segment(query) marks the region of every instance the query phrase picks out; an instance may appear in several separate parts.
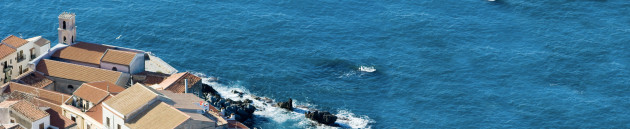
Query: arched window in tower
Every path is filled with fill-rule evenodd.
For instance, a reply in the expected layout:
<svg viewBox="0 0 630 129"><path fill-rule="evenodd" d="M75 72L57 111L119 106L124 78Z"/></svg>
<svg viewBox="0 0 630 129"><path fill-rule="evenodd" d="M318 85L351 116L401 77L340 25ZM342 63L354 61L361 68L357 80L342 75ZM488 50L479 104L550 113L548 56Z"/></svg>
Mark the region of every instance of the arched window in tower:
<svg viewBox="0 0 630 129"><path fill-rule="evenodd" d="M112 68L113 71L117 71L117 68L115 67Z"/></svg>
<svg viewBox="0 0 630 129"><path fill-rule="evenodd" d="M63 41L66 42L66 37L64 35Z"/></svg>
<svg viewBox="0 0 630 129"><path fill-rule="evenodd" d="M66 23L67 22L63 21L63 29L66 29Z"/></svg>

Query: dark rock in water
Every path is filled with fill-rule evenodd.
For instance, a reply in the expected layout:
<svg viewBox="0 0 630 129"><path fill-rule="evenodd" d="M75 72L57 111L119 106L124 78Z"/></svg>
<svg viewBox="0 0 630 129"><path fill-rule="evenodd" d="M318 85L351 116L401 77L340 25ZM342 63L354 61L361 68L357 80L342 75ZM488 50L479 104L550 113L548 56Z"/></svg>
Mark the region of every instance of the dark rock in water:
<svg viewBox="0 0 630 129"><path fill-rule="evenodd" d="M245 102L243 103L253 103L253 101L249 99L247 99L243 101Z"/></svg>
<svg viewBox="0 0 630 129"><path fill-rule="evenodd" d="M308 112L305 114L306 118L308 118L312 120L316 121L320 123L329 125L334 124L334 123L337 119L337 116L334 115L328 112L322 112L317 111L313 112Z"/></svg>
<svg viewBox="0 0 630 129"><path fill-rule="evenodd" d="M237 94L238 94L239 97L243 97L244 93L243 92L235 91L237 90L232 90L232 93Z"/></svg>
<svg viewBox="0 0 630 129"><path fill-rule="evenodd" d="M209 93L214 96L219 94L218 93L218 92L209 85L205 84L202 83L202 92L205 93Z"/></svg>
<svg viewBox="0 0 630 129"><path fill-rule="evenodd" d="M255 107L251 105L248 105L244 107L246 111L247 112L251 114L252 113L256 111L256 107Z"/></svg>
<svg viewBox="0 0 630 129"><path fill-rule="evenodd" d="M293 109L292 100L293 99L289 98L288 102L279 102L277 105L281 108L287 109L292 111Z"/></svg>

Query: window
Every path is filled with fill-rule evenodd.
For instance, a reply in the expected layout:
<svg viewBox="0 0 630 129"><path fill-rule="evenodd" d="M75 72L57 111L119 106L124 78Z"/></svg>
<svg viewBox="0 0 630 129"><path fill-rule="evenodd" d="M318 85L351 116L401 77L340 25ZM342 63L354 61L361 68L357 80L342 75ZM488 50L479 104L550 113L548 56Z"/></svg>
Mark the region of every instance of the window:
<svg viewBox="0 0 630 129"><path fill-rule="evenodd" d="M71 85L68 85L67 87L68 89L73 90L75 88Z"/></svg>
<svg viewBox="0 0 630 129"><path fill-rule="evenodd" d="M76 122L76 117L72 116L71 115L71 120L75 122Z"/></svg>
<svg viewBox="0 0 630 129"><path fill-rule="evenodd" d="M63 29L66 29L66 21L63 21ZM65 39L64 40L65 42Z"/></svg>
<svg viewBox="0 0 630 129"><path fill-rule="evenodd" d="M112 68L113 71L117 71L117 68L115 67Z"/></svg>
<svg viewBox="0 0 630 129"><path fill-rule="evenodd" d="M74 42L74 36L72 36L71 41L72 42Z"/></svg>
<svg viewBox="0 0 630 129"><path fill-rule="evenodd" d="M106 126L109 127L110 125L110 118L108 117L106 117Z"/></svg>
<svg viewBox="0 0 630 129"><path fill-rule="evenodd" d="M117 129L121 129L121 127L119 123L117 126Z"/></svg>
<svg viewBox="0 0 630 129"><path fill-rule="evenodd" d="M44 129L44 123L42 123L39 125L39 129Z"/></svg>
<svg viewBox="0 0 630 129"><path fill-rule="evenodd" d="M15 120L11 119L10 122L11 123L15 123Z"/></svg>
<svg viewBox="0 0 630 129"><path fill-rule="evenodd" d="M66 37L64 35L63 41L66 42Z"/></svg>

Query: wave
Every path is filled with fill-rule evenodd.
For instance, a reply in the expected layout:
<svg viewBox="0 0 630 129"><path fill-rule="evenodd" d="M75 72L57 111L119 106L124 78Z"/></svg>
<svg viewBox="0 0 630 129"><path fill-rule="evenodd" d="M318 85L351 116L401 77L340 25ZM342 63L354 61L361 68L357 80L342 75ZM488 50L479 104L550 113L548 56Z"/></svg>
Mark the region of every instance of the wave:
<svg viewBox="0 0 630 129"><path fill-rule="evenodd" d="M314 107L314 104L303 103L293 99L293 105L307 105L305 106L300 106L295 108L295 111L288 111L278 107L272 106L277 102L273 99L254 95L245 88L237 84L225 85L216 82L217 78L212 77L208 77L201 73L191 72L194 74L202 78L202 83L212 86L223 98L227 98L238 101L248 99L253 101L252 105L258 109L254 113L254 121L256 125L265 124L265 122L273 122L274 126L280 125L281 127L286 126L304 128L338 128L336 127L320 124L305 117L304 112L311 110L316 110L309 107ZM375 123L367 116L358 116L346 110L339 110L335 115L339 118L335 123L343 128L371 128L370 123ZM243 93L243 95L233 93L232 91L237 91ZM263 98L265 99L256 99L257 97Z"/></svg>

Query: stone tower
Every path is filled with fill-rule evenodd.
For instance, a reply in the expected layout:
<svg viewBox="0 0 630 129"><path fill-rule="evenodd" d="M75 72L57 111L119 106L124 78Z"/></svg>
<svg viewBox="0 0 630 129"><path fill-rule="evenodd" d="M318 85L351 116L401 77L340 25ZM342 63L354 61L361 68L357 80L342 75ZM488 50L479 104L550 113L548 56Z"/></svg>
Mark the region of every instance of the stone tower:
<svg viewBox="0 0 630 129"><path fill-rule="evenodd" d="M59 15L58 20L59 18L58 38L58 42L63 44L70 45L74 43L75 43L76 37L75 15L74 13L63 12L63 13Z"/></svg>

